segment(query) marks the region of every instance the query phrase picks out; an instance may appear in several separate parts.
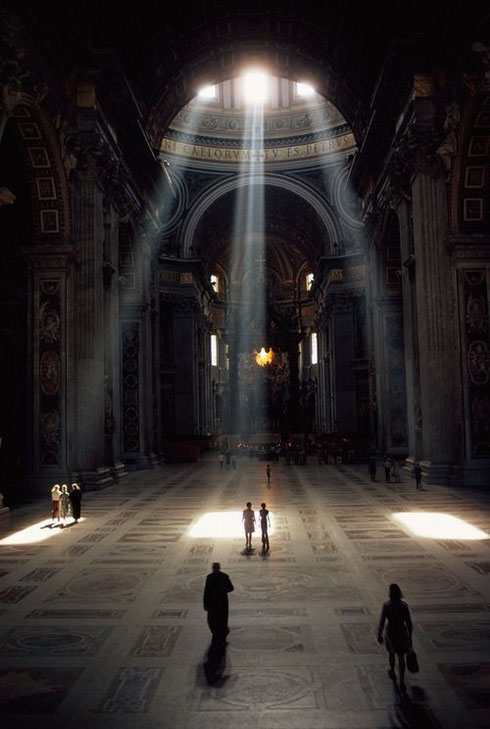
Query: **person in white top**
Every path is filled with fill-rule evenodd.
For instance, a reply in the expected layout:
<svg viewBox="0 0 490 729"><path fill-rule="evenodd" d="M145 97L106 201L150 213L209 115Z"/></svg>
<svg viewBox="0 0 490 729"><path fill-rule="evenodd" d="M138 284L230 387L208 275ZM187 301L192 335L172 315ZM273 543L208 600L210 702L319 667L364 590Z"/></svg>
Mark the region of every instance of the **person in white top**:
<svg viewBox="0 0 490 729"><path fill-rule="evenodd" d="M57 483L51 488L52 512L52 519L54 524L55 518L60 523L60 498L61 494L60 487Z"/></svg>

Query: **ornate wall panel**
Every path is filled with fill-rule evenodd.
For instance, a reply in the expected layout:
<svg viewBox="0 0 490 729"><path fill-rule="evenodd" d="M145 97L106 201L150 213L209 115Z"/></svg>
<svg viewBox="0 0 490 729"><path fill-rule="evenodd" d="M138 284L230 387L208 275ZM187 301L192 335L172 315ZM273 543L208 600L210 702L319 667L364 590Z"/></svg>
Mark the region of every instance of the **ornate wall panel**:
<svg viewBox="0 0 490 729"><path fill-rule="evenodd" d="M136 321L123 321L122 326L122 372L123 406L122 410L123 424L123 453L138 453L140 449L140 400L139 396L140 376L139 370L140 350L140 323Z"/></svg>
<svg viewBox="0 0 490 729"><path fill-rule="evenodd" d="M39 467L63 467L64 463L62 444L64 440L63 427L63 401L64 357L63 316L64 282L58 278L39 278L38 343L38 363L39 439L38 443Z"/></svg>
<svg viewBox="0 0 490 729"><path fill-rule="evenodd" d="M468 455L472 458L490 458L490 351L489 328L489 301L490 289L489 282L490 270L483 269L467 269L460 272L462 291L463 309L461 318L463 331L463 363L466 374L465 381L466 418L469 423L469 434Z"/></svg>

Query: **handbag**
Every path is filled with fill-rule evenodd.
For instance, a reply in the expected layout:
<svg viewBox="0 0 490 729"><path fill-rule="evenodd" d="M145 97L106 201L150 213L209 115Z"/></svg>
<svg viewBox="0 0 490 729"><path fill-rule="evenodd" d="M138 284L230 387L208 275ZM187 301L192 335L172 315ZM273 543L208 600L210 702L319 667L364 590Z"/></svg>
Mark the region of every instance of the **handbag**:
<svg viewBox="0 0 490 729"><path fill-rule="evenodd" d="M419 668L417 656L416 652L414 650L410 650L407 654L406 658L406 662L407 668L411 673L415 673L419 672Z"/></svg>

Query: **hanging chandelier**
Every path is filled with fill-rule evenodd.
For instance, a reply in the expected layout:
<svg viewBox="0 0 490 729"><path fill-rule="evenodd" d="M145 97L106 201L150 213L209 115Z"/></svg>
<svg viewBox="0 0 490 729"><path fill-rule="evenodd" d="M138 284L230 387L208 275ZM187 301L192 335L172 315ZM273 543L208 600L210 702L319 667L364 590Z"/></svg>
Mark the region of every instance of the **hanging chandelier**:
<svg viewBox="0 0 490 729"><path fill-rule="evenodd" d="M259 352L255 349L253 353L257 365L262 367L273 364L275 358L275 354L271 347L267 353L263 346Z"/></svg>

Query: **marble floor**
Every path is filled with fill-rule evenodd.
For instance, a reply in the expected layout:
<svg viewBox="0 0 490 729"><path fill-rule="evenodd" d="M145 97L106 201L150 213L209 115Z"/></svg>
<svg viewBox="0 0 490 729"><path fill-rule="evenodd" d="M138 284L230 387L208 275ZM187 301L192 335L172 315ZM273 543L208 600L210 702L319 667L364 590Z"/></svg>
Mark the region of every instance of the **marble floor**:
<svg viewBox="0 0 490 729"><path fill-rule="evenodd" d="M400 484L370 483L364 467L272 464L271 485L266 485L265 464L248 458L239 460L237 470L220 469L215 454L195 464L174 465L128 476L121 484L99 493L84 493L81 523L66 528L39 528L49 515L50 501L16 509L0 521L0 705L1 727L29 728L98 729L102 727L157 729L378 729L481 729L490 727L490 538L472 541L453 533L430 538L415 535L394 520L393 514L425 511L454 515L490 534L490 495L434 486L417 493L412 480L404 473ZM386 651L375 640L380 608L391 582L399 582L412 613L420 673L407 675L408 695L404 699L387 675ZM210 638L201 601L204 581L213 560L220 561L236 587L230 598L230 637L221 677L214 685L207 685L202 666ZM241 511L249 499L257 510L265 499L275 522L270 554L261 555L257 534L254 554L244 555L240 523L236 534L223 538L216 525L194 537L190 532L203 515L215 512ZM33 524L33 543L5 544L5 538Z"/></svg>

